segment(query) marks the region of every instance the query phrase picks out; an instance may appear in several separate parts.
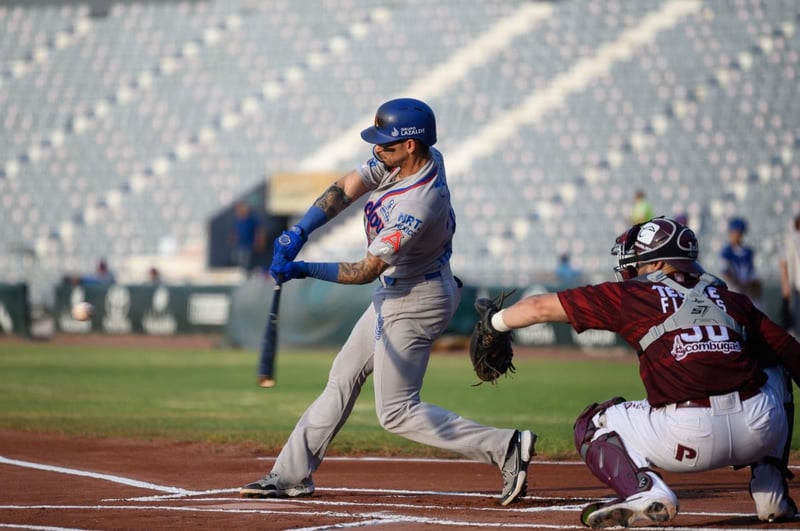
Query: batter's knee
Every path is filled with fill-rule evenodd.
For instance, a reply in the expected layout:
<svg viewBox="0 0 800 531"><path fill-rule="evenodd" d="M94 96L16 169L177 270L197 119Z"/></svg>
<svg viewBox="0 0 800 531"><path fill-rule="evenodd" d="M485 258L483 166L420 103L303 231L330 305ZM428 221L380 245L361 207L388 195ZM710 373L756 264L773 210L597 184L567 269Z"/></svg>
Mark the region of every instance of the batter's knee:
<svg viewBox="0 0 800 531"><path fill-rule="evenodd" d="M399 406L385 409L378 411L378 419L382 428L391 433L398 433L402 428L409 413L409 404L403 404Z"/></svg>
<svg viewBox="0 0 800 531"><path fill-rule="evenodd" d="M599 426L595 425L592 420L597 414L603 412L610 407L626 401L621 397L614 397L602 403L595 403L588 405L578 417L574 425L574 440L576 448L580 455L585 461L586 446L592 439Z"/></svg>

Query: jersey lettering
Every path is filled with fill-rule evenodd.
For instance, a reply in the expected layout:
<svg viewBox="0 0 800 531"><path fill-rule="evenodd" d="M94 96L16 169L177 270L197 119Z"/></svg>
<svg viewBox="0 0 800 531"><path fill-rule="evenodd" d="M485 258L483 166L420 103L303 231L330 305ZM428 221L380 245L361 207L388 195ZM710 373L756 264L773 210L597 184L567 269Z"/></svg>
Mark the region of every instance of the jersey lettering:
<svg viewBox="0 0 800 531"><path fill-rule="evenodd" d="M740 341L731 341L728 327L717 325L707 325L705 326L694 326L681 333L675 337L671 353L676 360L680 361L692 354L708 352L720 352L725 355L735 352L741 352L742 348Z"/></svg>
<svg viewBox="0 0 800 531"><path fill-rule="evenodd" d="M697 456L697 452L695 449L685 446L681 444L678 444L676 450L675 459L678 461L692 461L696 460Z"/></svg>
<svg viewBox="0 0 800 531"><path fill-rule="evenodd" d="M653 285L651 289L658 292L660 298L660 302L662 313L674 313L682 305L682 300L687 296L667 286L661 285ZM715 286L708 286L705 291L706 297L712 301L723 311L727 313L727 309ZM693 308L692 313L694 315L702 316L705 312L701 315L699 310Z"/></svg>
<svg viewBox="0 0 800 531"><path fill-rule="evenodd" d="M407 226L410 230L414 231L418 230L420 226L424 221L415 217L415 216L404 213L401 213L398 218L398 224L400 225Z"/></svg>
<svg viewBox="0 0 800 531"><path fill-rule="evenodd" d="M381 231L384 227L384 223L380 215L378 207L381 203L375 203L370 201L365 204L364 212L365 227L369 241L372 241L373 236Z"/></svg>

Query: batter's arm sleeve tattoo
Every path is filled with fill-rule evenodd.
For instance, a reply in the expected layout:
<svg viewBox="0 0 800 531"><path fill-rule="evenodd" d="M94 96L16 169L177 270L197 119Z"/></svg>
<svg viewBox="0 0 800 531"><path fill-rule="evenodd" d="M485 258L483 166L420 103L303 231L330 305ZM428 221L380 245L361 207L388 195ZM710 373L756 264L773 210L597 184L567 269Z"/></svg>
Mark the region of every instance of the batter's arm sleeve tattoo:
<svg viewBox="0 0 800 531"><path fill-rule="evenodd" d="M340 263L339 267L338 282L345 284L365 284L374 281L384 271L390 266L387 263L374 255L368 254L362 261L353 263Z"/></svg>
<svg viewBox="0 0 800 531"><path fill-rule="evenodd" d="M328 219L332 219L351 204L356 199L362 196L368 189L357 172L352 171L339 179L330 186L318 197L314 203L315 206L323 210L326 214Z"/></svg>

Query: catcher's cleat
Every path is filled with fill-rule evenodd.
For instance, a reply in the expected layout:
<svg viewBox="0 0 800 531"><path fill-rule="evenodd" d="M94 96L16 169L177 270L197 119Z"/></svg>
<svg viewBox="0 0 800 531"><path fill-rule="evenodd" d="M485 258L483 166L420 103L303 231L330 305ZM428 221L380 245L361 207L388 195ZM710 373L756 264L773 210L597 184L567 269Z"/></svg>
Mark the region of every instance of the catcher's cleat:
<svg viewBox="0 0 800 531"><path fill-rule="evenodd" d="M616 499L609 502L599 502L588 505L581 513L581 522L586 526L595 529L616 526L622 526L627 527L635 523L644 521L649 522L665 522L675 517L678 511L677 500L671 500L667 498L654 498L643 493L639 493L624 499Z"/></svg>
<svg viewBox="0 0 800 531"><path fill-rule="evenodd" d="M772 513L763 518L759 514L759 519L770 523L783 522L795 520L797 512L797 508L795 503L792 499L787 497L781 500L779 511Z"/></svg>
<svg viewBox="0 0 800 531"><path fill-rule="evenodd" d="M537 436L529 431L516 431L511 440L502 471L504 485L500 501L501 506L505 506L526 495L527 491L527 471L529 463L534 453L534 446Z"/></svg>
<svg viewBox="0 0 800 531"><path fill-rule="evenodd" d="M313 482L309 479L297 485L285 485L281 484L279 475L271 473L262 479L244 486L240 490L240 496L247 498L271 498L302 497L311 496L315 490Z"/></svg>

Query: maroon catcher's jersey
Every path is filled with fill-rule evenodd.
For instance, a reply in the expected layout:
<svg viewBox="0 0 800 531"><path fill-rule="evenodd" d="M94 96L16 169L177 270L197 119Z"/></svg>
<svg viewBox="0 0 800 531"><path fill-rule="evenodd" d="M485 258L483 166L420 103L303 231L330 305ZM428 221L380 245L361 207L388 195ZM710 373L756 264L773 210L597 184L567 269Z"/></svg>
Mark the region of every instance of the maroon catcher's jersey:
<svg viewBox="0 0 800 531"><path fill-rule="evenodd" d="M661 324L681 306L683 295L661 283L652 283L645 279L633 279L620 282L610 282L564 290L558 296L574 329L579 332L589 329L614 331L638 352L640 367L640 375L646 391L648 401L653 407L737 391L757 392L767 379L761 368L782 361L796 382L800 380L800 344L758 310L747 297L720 286L708 286L704 292L714 303L744 327L746 339L730 329L720 326L695 326L667 332L642 352L639 342L653 326ZM692 287L698 279L678 273L669 276L684 286Z"/></svg>

